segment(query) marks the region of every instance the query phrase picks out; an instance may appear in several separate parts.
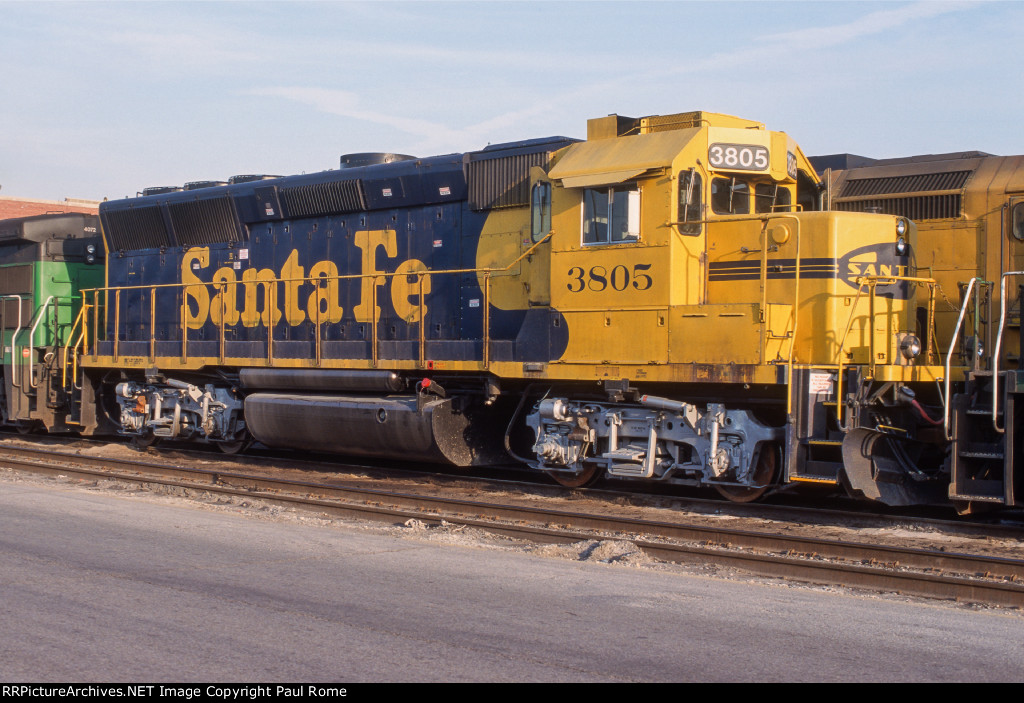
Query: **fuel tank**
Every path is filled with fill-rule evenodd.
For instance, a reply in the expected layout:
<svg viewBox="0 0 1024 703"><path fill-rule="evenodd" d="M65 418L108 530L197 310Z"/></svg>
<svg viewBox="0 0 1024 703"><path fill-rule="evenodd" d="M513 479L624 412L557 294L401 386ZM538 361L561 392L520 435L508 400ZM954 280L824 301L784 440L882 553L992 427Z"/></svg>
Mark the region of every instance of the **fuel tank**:
<svg viewBox="0 0 1024 703"><path fill-rule="evenodd" d="M253 437L267 446L352 455L452 464L462 466L493 464L500 460L487 446L486 439L472 427L469 416L460 411L452 398L427 400L418 408L417 396L411 395L363 396L293 394L257 392L245 398L244 411L247 425Z"/></svg>
<svg viewBox="0 0 1024 703"><path fill-rule="evenodd" d="M394 393L402 390L405 384L396 372L387 371L284 369L247 368L239 371L240 384L247 389L369 393Z"/></svg>

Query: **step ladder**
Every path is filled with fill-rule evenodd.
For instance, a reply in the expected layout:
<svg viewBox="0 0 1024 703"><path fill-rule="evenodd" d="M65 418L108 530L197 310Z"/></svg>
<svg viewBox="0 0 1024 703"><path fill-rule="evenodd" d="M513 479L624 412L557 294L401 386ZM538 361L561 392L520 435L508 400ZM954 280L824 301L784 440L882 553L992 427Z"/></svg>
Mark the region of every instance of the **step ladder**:
<svg viewBox="0 0 1024 703"><path fill-rule="evenodd" d="M815 483L838 484L843 466L842 444L845 433L838 421L837 369L824 368L793 368L793 380L790 385L792 416L788 431L786 466L789 480Z"/></svg>
<svg viewBox="0 0 1024 703"><path fill-rule="evenodd" d="M1001 372L997 377L992 371L979 370L970 372L964 393L955 395L952 402L952 437L950 499L1013 506L1018 504L1019 496L1024 497L1024 469L1016 466L1022 453L1021 441L1024 423L1024 374L1018 371ZM993 418L993 400L999 398ZM1005 430L1000 433L996 424Z"/></svg>
<svg viewBox="0 0 1024 703"><path fill-rule="evenodd" d="M1010 279L1024 276L1023 271L1012 271L1001 274L998 300L1000 313L995 349L986 357L991 368L981 368L981 357L973 353L963 392L954 395L948 405L947 437L951 442L949 498L957 501L1018 506L1018 496L1024 497L1024 467L1018 467L1018 457L1024 457L1024 371L1020 370L1020 358L1006 358L1007 362L1017 362L1017 370L1000 370L1005 330L1016 329L1024 349L1024 338L1020 325L1020 300L1024 299L1024 288L1018 288L1017 300L1011 303L1007 295L1007 284ZM946 363L946 397L949 399L950 363L969 301L970 292L975 283L993 285L975 277L967 287Z"/></svg>

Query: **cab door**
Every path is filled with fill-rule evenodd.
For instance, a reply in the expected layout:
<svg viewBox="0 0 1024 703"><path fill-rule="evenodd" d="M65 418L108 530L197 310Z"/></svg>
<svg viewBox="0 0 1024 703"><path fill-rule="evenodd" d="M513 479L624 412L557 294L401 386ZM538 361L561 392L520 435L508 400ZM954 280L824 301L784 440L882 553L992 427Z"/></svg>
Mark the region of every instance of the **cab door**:
<svg viewBox="0 0 1024 703"><path fill-rule="evenodd" d="M607 369L610 377L625 373L617 364L660 364L668 361L668 336L667 307L670 289L672 260L665 222L671 180L666 174L653 178L620 180L612 183L589 182L573 187L556 186L553 191L553 228L551 280L551 304L563 314L569 327L569 343L564 359L571 362L616 365Z"/></svg>

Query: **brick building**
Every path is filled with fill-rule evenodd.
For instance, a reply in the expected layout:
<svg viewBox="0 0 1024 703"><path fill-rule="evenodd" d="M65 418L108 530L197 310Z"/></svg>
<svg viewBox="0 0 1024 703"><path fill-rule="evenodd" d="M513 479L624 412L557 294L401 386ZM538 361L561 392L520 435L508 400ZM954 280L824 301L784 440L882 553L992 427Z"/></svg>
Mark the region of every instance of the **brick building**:
<svg viewBox="0 0 1024 703"><path fill-rule="evenodd" d="M0 196L0 219L31 216L54 213L69 213L74 212L90 214L98 214L99 201L68 198L61 201L23 198L7 196Z"/></svg>

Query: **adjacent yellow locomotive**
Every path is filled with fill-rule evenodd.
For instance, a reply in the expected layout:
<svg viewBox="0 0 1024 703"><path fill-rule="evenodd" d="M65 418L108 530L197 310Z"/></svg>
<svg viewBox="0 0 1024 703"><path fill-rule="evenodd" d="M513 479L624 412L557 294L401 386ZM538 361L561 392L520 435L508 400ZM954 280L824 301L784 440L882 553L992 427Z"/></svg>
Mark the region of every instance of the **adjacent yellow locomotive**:
<svg viewBox="0 0 1024 703"><path fill-rule="evenodd" d="M756 122L703 111L635 119L614 115L589 121L586 142L557 137L492 146L477 152L419 159L397 155L343 156L341 169L316 174L259 179L104 203L100 212L108 254L106 286L84 292L81 424L87 433L113 429L143 442L165 437L209 441L231 452L254 439L268 445L474 464L517 458L571 486L605 477L712 486L733 500L754 500L773 487L801 483L842 485L855 494L890 503L945 501L950 481L940 382L964 370L946 373L934 341L935 281L915 268L921 259L915 226L907 217L823 210L820 180L795 141Z"/></svg>
<svg viewBox="0 0 1024 703"><path fill-rule="evenodd" d="M1019 415L1021 384L1021 286L1024 282L1024 156L994 156L977 151L880 160L845 154L813 159L828 179L828 203L837 210L882 212L914 219L919 228L915 262L918 273L936 279L935 333L938 347L947 368L944 395L949 398L944 419L944 432L949 441L950 496L962 509L986 505L1017 505L1024 490L1024 468L1019 468L1021 423ZM957 366L968 367L965 385L958 384Z"/></svg>

